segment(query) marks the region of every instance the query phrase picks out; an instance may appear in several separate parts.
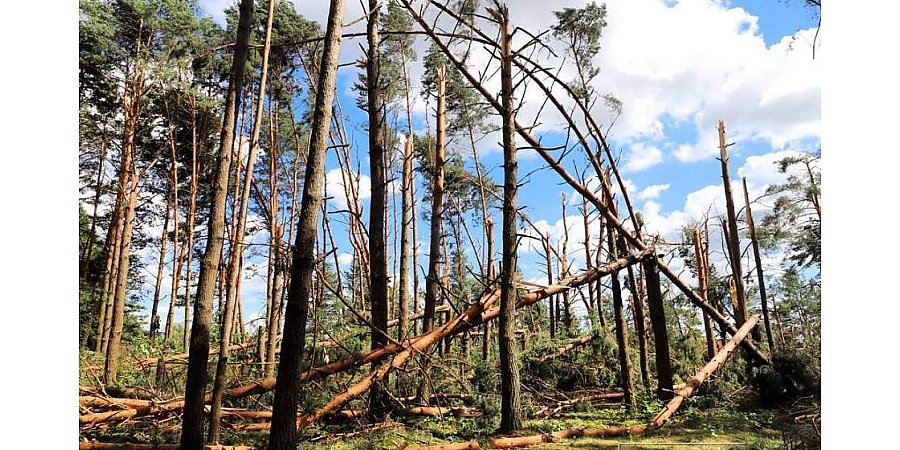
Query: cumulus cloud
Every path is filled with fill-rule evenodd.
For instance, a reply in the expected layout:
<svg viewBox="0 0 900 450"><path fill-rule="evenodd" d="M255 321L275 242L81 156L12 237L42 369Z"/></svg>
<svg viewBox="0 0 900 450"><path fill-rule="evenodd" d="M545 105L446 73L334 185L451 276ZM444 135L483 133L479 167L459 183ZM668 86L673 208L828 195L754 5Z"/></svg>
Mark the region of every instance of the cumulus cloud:
<svg viewBox="0 0 900 450"><path fill-rule="evenodd" d="M637 196L638 200L648 200L656 198L663 192L670 188L670 184L657 184L651 185L645 188L639 192Z"/></svg>
<svg viewBox="0 0 900 450"><path fill-rule="evenodd" d="M327 172L325 185L326 193L330 203L339 209L346 209L348 205L345 191L345 177L338 167ZM358 178L354 174L346 181L355 187L360 201L367 199L371 196L371 180L368 175L359 175Z"/></svg>
<svg viewBox="0 0 900 450"><path fill-rule="evenodd" d="M636 143L631 146L625 161L624 169L628 171L637 172L647 169L663 161L663 155L661 150L654 146L647 146L641 143Z"/></svg>

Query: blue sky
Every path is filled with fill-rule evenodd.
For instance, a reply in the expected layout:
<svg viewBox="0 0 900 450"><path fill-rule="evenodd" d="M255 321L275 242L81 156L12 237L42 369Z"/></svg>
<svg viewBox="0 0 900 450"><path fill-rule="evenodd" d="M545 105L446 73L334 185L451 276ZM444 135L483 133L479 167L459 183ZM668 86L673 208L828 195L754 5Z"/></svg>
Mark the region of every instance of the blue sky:
<svg viewBox="0 0 900 450"><path fill-rule="evenodd" d="M821 86L817 60L812 59L812 42L816 24L811 12L797 2L678 0L608 0L608 14L600 54L593 60L602 71L592 84L598 92L612 94L623 102L623 111L608 135L634 205L644 215L645 229L670 241L679 239L681 227L701 220L708 209L714 215L724 211L715 125L720 118L727 122L732 176L736 190L741 176L747 176L752 198L758 197L768 184L781 180L772 162L793 152L819 149ZM572 267L584 267L579 197L531 150L520 153L519 175L531 174L519 192L519 204L558 247L562 234L560 197L564 192L570 200L567 210ZM338 98L347 117L346 126L360 160L364 179L367 174L365 113L355 107L355 94L350 89L359 69L350 66L338 72ZM583 1L546 2L523 0L510 3L512 23L535 31L548 29L554 22L553 10L584 5ZM478 145L479 156L497 183L503 183L498 133L484 137ZM245 319L264 310L265 270L261 275L244 280ZM545 109L535 134L551 147L565 139L562 117ZM541 255L524 245L520 249L519 268L527 280L545 281ZM543 98L533 86L519 95L524 101L518 120L530 124ZM328 2L294 1L300 14L324 24ZM414 106L414 128L421 132L432 119L420 97ZM360 39L342 43L341 63L360 58ZM420 265L427 265L428 222L419 221ZM201 1L202 9L221 23L223 9L230 1ZM333 222L339 255L353 252L339 225ZM613 119L602 105L591 110L596 120L606 127ZM347 2L345 24L363 14L358 2ZM419 61L410 68L414 91L418 89L422 68ZM474 53L470 63L474 68L487 64L489 58ZM572 173L574 161L583 169L586 161L579 156L567 159L566 168ZM416 45L420 58L428 43L421 37ZM755 214L765 214L766 201L754 206ZM487 80L488 89L499 90L499 79ZM571 79L572 69L564 67L560 78ZM327 171L337 167L333 154L329 156ZM364 30L363 23L346 28L347 32ZM259 233L253 239L264 242L266 233ZM481 232L475 224L469 227L477 237ZM495 223L500 224L500 211L494 211ZM263 255L250 260L264 265ZM459 147L464 156L471 153L466 146ZM819 34L817 58L824 38Z"/></svg>

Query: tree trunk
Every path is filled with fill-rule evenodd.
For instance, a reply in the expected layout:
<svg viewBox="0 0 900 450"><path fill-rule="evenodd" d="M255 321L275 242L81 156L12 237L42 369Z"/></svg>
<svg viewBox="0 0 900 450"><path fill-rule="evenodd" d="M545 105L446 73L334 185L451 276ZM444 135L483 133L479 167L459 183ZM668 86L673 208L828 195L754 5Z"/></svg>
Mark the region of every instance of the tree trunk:
<svg viewBox="0 0 900 450"><path fill-rule="evenodd" d="M673 374L671 364L665 314L660 287L656 258L652 257L652 261L644 261L643 270L646 283L647 296L650 319L655 341L655 348L657 375L657 399L662 400L670 400L673 395Z"/></svg>
<svg viewBox="0 0 900 450"><path fill-rule="evenodd" d="M547 280L548 285L553 285L553 274L549 236L549 231L547 236L542 236L542 243L545 257ZM556 299L555 297L551 297L548 302L549 324L550 339L555 339L557 334L557 316Z"/></svg>
<svg viewBox="0 0 900 450"><path fill-rule="evenodd" d="M759 285L760 298L763 315L763 320L770 352L775 350L774 342L771 329L767 300L766 289L755 225L752 213L748 190L746 177L743 177L743 183L745 206L745 219L749 229L756 267L756 272Z"/></svg>
<svg viewBox="0 0 900 450"><path fill-rule="evenodd" d="M370 262L369 271L370 285L371 319L376 329L371 332L371 349L377 349L387 344L388 300L387 265L385 226L386 212L385 148L384 141L385 111L382 96L382 81L380 77L380 56L378 27L381 7L378 0L368 0L369 11L367 27L368 55L366 78L368 123L369 136L368 140L371 184L371 204L369 210L369 248ZM378 385L371 392L369 404L370 413L380 416L390 403ZM390 381L386 377L382 382L386 384Z"/></svg>
<svg viewBox="0 0 900 450"><path fill-rule="evenodd" d="M635 403L633 389L632 366L628 351L627 319L626 320L619 276L618 272L612 274L611 281L611 285L613 299L614 319L616 326L616 336L618 351L618 356L620 367L620 379L624 394L624 401L628 409L632 410ZM613 233L608 233L608 242L610 253L612 258L616 258L617 254Z"/></svg>
<svg viewBox="0 0 900 450"><path fill-rule="evenodd" d="M435 321L435 308L440 289L440 269L444 183L445 143L446 124L445 109L445 68L442 66L437 69L437 82L436 141L434 167L434 176L432 182L432 201L431 214L429 264L424 303L424 317L422 323L423 334L433 330ZM430 373L430 363L426 360L423 364L423 381L420 385L417 395L418 399L427 399L430 395L429 377Z"/></svg>
<svg viewBox="0 0 900 450"><path fill-rule="evenodd" d="M494 252L493 233L493 219L487 215L484 223L487 242L486 275L492 284L495 276L493 257ZM492 340L491 335L491 322L485 323L482 345L481 360L486 362L490 356L490 345Z"/></svg>
<svg viewBox="0 0 900 450"><path fill-rule="evenodd" d="M630 285L633 290L631 299L632 303L633 317L635 325L635 330L638 336L639 354L639 362L642 380L644 386L647 391L651 389L647 350L647 344L643 295L643 284L639 276L636 277L633 269L630 265L627 269Z"/></svg>
<svg viewBox="0 0 900 450"><path fill-rule="evenodd" d="M637 263L649 257L650 252L645 250L639 253L623 257L589 271L582 272L557 283L520 296L515 308L521 309L539 302L568 289L574 289L597 280L613 272ZM298 375L299 384L322 379L350 368L385 360L401 352L409 350L410 346L427 337L434 338L427 333L408 339L403 346L393 343L377 350L360 355L356 355L319 367L312 368ZM500 314L500 307L494 307L474 316L469 310L464 314L465 318L459 320L445 329L431 331L440 334L437 338L456 335L472 329L482 323L489 322L498 318ZM106 414L100 417L85 414L80 416L79 423L95 423L124 418L137 417L181 409L184 405L184 400L173 400L156 406L147 410ZM276 378L265 378L249 384L228 389L228 397L235 399L264 393L276 389ZM500 296L500 288L486 294L477 302L486 308ZM211 395L206 395L206 401L211 401Z"/></svg>
<svg viewBox="0 0 900 450"><path fill-rule="evenodd" d="M676 396L669 401L647 426L648 431L659 428L665 423L692 394L727 358L735 349L741 340L747 337L751 330L758 322L758 316L752 315L746 322L721 350L693 377L686 383L685 387L679 390Z"/></svg>
<svg viewBox="0 0 900 450"><path fill-rule="evenodd" d="M196 304L190 339L189 360L185 390L185 404L180 442L181 448L186 450L203 448L204 440L204 396L208 378L209 340L213 300L224 241L225 204L228 192L228 180L231 164L236 112L240 102L245 64L247 58L250 28L250 20L253 9L253 0L241 0L240 14L228 91L225 102L218 155L213 180L206 247L201 262ZM190 299L186 298L186 304L190 304Z"/></svg>
<svg viewBox="0 0 900 450"><path fill-rule="evenodd" d="M112 301L117 275L119 247L121 243L120 237L122 221L121 215L124 211L123 199L125 192L119 189L113 211L113 219L107 232L106 245L106 265L104 275L97 331L97 339L95 343L94 351L105 355L108 341L111 320L110 313L112 309Z"/></svg>
<svg viewBox="0 0 900 450"><path fill-rule="evenodd" d="M502 249L502 264L500 298L499 348L501 381L501 415L500 432L511 432L522 428L521 396L515 337L515 305L518 296L515 284L517 265L517 226L516 222L518 181L517 177L516 136L513 99L512 66L512 52L508 8L503 4L497 18L501 27L501 84L504 160L504 187Z"/></svg>
<svg viewBox="0 0 900 450"><path fill-rule="evenodd" d="M88 270L88 267L93 251L97 221L98 211L102 189L104 162L106 154L106 135L104 131L100 144L97 180L95 186L93 210L91 217L91 224L87 242L81 251L80 260L80 278L86 279Z"/></svg>
<svg viewBox="0 0 900 450"><path fill-rule="evenodd" d="M299 390L300 358L305 346L305 336L308 307L312 284L312 274L315 263L315 241L317 232L318 214L323 201L325 160L336 81L336 74L344 9L344 0L331 0L323 51L317 79L316 97L313 111L310 144L299 220L295 241L287 303L283 338L273 408L272 426L269 437L269 449L295 449L297 436L296 417Z"/></svg>
<svg viewBox="0 0 900 450"><path fill-rule="evenodd" d="M224 391L226 370L228 361L228 351L234 326L236 299L240 294L239 289L241 275L247 213L249 206L249 196L254 175L254 166L259 146L259 139L263 117L269 54L275 0L269 0L268 11L257 101L243 186L241 191L237 221L230 246L231 254L228 260L226 298L221 317L221 333L210 414L209 433L209 442L218 443L220 424L222 399ZM276 211L269 211L270 220L275 220ZM274 156L274 148L270 148L270 154Z"/></svg>
<svg viewBox="0 0 900 450"><path fill-rule="evenodd" d="M727 243L731 256L730 261L736 293L737 305L735 312L736 327L741 327L745 321L747 316L746 296L744 288L736 213L730 181L729 164L725 134L725 123L720 120L718 124L718 131L723 183L725 194L727 216L728 238Z"/></svg>
<svg viewBox="0 0 900 450"><path fill-rule="evenodd" d="M709 301L708 294L708 275L707 256L699 228L695 228L693 232L696 260L699 284L699 294L705 301ZM705 334L707 350L707 358L712 359L715 355L715 338L708 315L705 311L701 310Z"/></svg>
<svg viewBox="0 0 900 450"><path fill-rule="evenodd" d="M585 258L585 268L589 270L593 267L591 253L589 224L590 220L586 199L582 196L581 208L582 206L584 240ZM593 309L593 305L595 304L595 298L594 285L591 283L588 287L588 291L587 314L592 332L596 327L597 318Z"/></svg>
<svg viewBox="0 0 900 450"><path fill-rule="evenodd" d="M167 248L169 218L171 213L173 190L178 188L170 184L169 195L167 195L166 210L162 231L159 260L154 289L153 301L151 309L150 322L148 337L151 341L155 341L156 333L159 327L158 309L159 303L162 278ZM173 167L175 162L173 159Z"/></svg>

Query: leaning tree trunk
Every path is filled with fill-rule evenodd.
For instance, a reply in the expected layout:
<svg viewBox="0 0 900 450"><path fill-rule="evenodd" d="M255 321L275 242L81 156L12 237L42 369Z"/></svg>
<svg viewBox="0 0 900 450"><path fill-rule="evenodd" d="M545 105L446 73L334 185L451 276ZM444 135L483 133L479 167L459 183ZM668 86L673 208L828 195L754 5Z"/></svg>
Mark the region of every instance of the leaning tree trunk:
<svg viewBox="0 0 900 450"><path fill-rule="evenodd" d="M312 275L315 264L315 243L317 232L318 214L323 201L325 160L329 130L331 120L344 9L343 0L331 0L328 20L317 85L304 187L295 243L285 317L284 331L273 408L272 426L269 436L269 449L296 449L296 415L299 391L300 357L305 347L305 333L309 299L312 291Z"/></svg>
<svg viewBox="0 0 900 450"><path fill-rule="evenodd" d="M225 204L228 192L228 180L231 164L236 112L239 105L249 44L250 22L253 6L253 0L241 0L240 13L228 92L225 101L219 148L212 187L206 247L201 261L196 303L191 331L182 430L180 442L181 448L186 450L202 448L204 443L204 397L208 377L209 339L214 294L224 241L225 215Z"/></svg>
<svg viewBox="0 0 900 450"><path fill-rule="evenodd" d="M156 334L159 327L159 323L158 310L163 272L165 265L165 259L167 250L168 232L169 219L171 214L172 198L172 191L176 188L172 186L166 202L166 211L162 231L160 250L157 272L150 318L150 325L148 333L148 337L151 341L155 341ZM173 167L175 163L173 160Z"/></svg>
<svg viewBox="0 0 900 450"><path fill-rule="evenodd" d="M498 329L501 382L501 418L500 431L505 433L520 429L523 424L521 408L521 388L516 358L515 325L515 304L518 296L515 285L517 250L517 166L512 74L512 52L508 9L503 5L497 18L501 26L501 84L504 161L504 190L502 244L502 261L500 305L500 321Z"/></svg>
<svg viewBox="0 0 900 450"><path fill-rule="evenodd" d="M367 26L368 56L366 80L369 135L369 154L371 185L371 204L369 210L369 245L370 265L369 269L370 285L371 319L376 329L371 332L371 349L377 349L387 344L388 300L387 263L385 229L386 194L384 128L385 124L385 114L380 75L380 56L378 27L381 7L378 0L368 0L369 13ZM380 386L376 386L371 392L369 404L371 413L378 415L384 411L389 403ZM386 377L382 382L386 385L389 381Z"/></svg>
<svg viewBox="0 0 900 450"><path fill-rule="evenodd" d="M763 320L766 332L766 336L770 352L775 350L769 317L768 304L764 277L763 274L762 265L755 225L752 213L748 190L746 177L743 177L743 183L745 206L745 218L749 229L755 261L757 278L758 280L761 304L763 315Z"/></svg>

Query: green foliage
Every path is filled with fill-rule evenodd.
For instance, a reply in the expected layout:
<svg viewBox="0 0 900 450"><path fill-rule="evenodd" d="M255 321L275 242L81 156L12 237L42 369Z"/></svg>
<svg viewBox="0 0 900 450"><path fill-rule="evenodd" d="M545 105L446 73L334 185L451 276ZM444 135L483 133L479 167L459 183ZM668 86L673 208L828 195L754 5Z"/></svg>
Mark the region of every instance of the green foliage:
<svg viewBox="0 0 900 450"><path fill-rule="evenodd" d="M813 268L820 270L821 262L821 224L820 211L821 187L821 173L818 166L820 153L812 153L799 156L787 157L777 162L779 173L789 173L786 182L769 186L766 192L766 196L775 196L775 203L771 213L765 216L758 230L759 239L761 248L771 251L780 250L781 245L786 246L789 252L789 259L796 268L801 269Z"/></svg>
<svg viewBox="0 0 900 450"><path fill-rule="evenodd" d="M600 42L603 30L607 26L606 17L607 12L605 3L599 6L593 1L583 8L567 8L554 12L557 22L553 27L553 36L565 44L567 54L574 59L579 78L569 84L579 97L588 104L593 96L593 88L589 86L589 82L599 74L600 69L593 64L592 59L601 50ZM606 96L609 107L621 109L621 102L611 96Z"/></svg>
<svg viewBox="0 0 900 450"><path fill-rule="evenodd" d="M475 132L487 131L485 122L489 110L481 106L482 102L480 96L466 80L462 73L454 66L436 44L431 43L424 57L423 63L425 69L422 79L422 93L432 105L436 105L437 85L437 72L439 67L445 66L445 95L447 118L447 133L450 137L466 132L471 128ZM456 55L458 60L463 57Z"/></svg>

